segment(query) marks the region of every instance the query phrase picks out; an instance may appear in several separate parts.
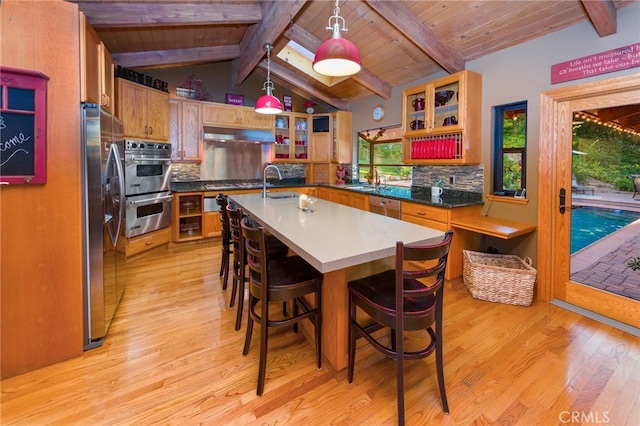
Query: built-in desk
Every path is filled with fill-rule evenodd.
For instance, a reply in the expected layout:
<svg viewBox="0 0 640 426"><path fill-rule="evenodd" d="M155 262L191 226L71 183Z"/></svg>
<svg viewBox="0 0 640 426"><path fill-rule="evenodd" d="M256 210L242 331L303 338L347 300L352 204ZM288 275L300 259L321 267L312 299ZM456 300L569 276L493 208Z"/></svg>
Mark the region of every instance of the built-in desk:
<svg viewBox="0 0 640 426"><path fill-rule="evenodd" d="M508 239L527 234L536 230L537 225L512 221L486 216L473 216L460 218L456 220L451 220L452 227L466 230L485 235L504 239Z"/></svg>
<svg viewBox="0 0 640 426"><path fill-rule="evenodd" d="M510 239L528 234L534 232L537 227L536 225L479 215L469 215L456 218L451 220L450 224L454 232L455 249L460 253L464 250L478 250L477 239L473 235L480 234L484 238L488 236L496 237L502 239ZM451 279L459 279L463 274L463 264L459 262L448 263L449 272Z"/></svg>

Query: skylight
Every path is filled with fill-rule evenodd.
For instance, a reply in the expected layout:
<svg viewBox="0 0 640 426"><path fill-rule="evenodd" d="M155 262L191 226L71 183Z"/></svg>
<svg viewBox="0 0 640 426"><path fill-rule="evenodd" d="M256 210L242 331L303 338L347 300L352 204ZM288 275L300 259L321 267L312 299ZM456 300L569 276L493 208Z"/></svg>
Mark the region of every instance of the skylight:
<svg viewBox="0 0 640 426"><path fill-rule="evenodd" d="M318 74L313 70L312 65L315 55L307 49L291 39L287 44L276 56L302 72L320 82L326 86L330 87L343 81L350 77L330 77Z"/></svg>

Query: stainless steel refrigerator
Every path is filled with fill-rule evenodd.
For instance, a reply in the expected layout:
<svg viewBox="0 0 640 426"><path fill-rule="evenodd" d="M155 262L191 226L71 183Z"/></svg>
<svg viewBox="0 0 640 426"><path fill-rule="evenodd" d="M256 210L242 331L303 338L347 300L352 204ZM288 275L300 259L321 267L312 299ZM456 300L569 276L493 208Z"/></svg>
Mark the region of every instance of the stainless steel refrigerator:
<svg viewBox="0 0 640 426"><path fill-rule="evenodd" d="M84 266L84 346L86 350L101 346L114 315L125 288L126 274L124 223L125 194L124 189L124 142L122 121L101 109L99 105L86 103L81 105L82 122L83 226Z"/></svg>

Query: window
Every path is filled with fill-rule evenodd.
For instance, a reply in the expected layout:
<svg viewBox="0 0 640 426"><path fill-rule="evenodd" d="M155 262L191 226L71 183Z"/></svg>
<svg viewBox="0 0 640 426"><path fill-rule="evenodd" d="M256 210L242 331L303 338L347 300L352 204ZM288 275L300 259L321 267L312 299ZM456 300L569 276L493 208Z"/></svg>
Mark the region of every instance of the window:
<svg viewBox="0 0 640 426"><path fill-rule="evenodd" d="M404 165L402 159L402 131L400 126L396 127L373 129L362 131L358 133L358 162L359 166L358 179L361 182L366 182L369 176L373 176L374 168L378 171L382 182L386 184L401 186L411 186L411 166Z"/></svg>
<svg viewBox="0 0 640 426"><path fill-rule="evenodd" d="M523 101L494 107L494 143L493 166L493 190L495 195L516 196L524 198L523 191L526 187L526 154L527 102Z"/></svg>

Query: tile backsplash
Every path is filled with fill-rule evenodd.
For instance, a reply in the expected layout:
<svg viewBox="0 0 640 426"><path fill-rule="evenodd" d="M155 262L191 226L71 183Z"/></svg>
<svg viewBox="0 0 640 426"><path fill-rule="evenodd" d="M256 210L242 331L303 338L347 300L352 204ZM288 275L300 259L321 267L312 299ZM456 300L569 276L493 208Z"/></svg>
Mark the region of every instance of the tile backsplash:
<svg viewBox="0 0 640 426"><path fill-rule="evenodd" d="M173 162L171 166L172 181L178 182L199 181L200 179L200 163L179 163Z"/></svg>
<svg viewBox="0 0 640 426"><path fill-rule="evenodd" d="M414 166L412 173L412 185L417 186L429 187L438 180L444 181L441 186L445 189L451 189L463 191L483 193L484 170L482 165L453 165L451 166ZM172 182L188 182L201 180L200 163L172 163ZM304 178L306 165L297 163L276 163L285 178ZM346 181L350 182L352 176L357 176L357 165L346 164L347 172ZM455 183L450 183L450 177L454 177Z"/></svg>
<svg viewBox="0 0 640 426"><path fill-rule="evenodd" d="M438 180L444 181L441 186L445 189L451 189L463 191L482 193L484 185L484 172L483 165L462 165L440 166L414 166L412 173L412 185L417 186L429 187ZM449 182L453 176L455 183Z"/></svg>

